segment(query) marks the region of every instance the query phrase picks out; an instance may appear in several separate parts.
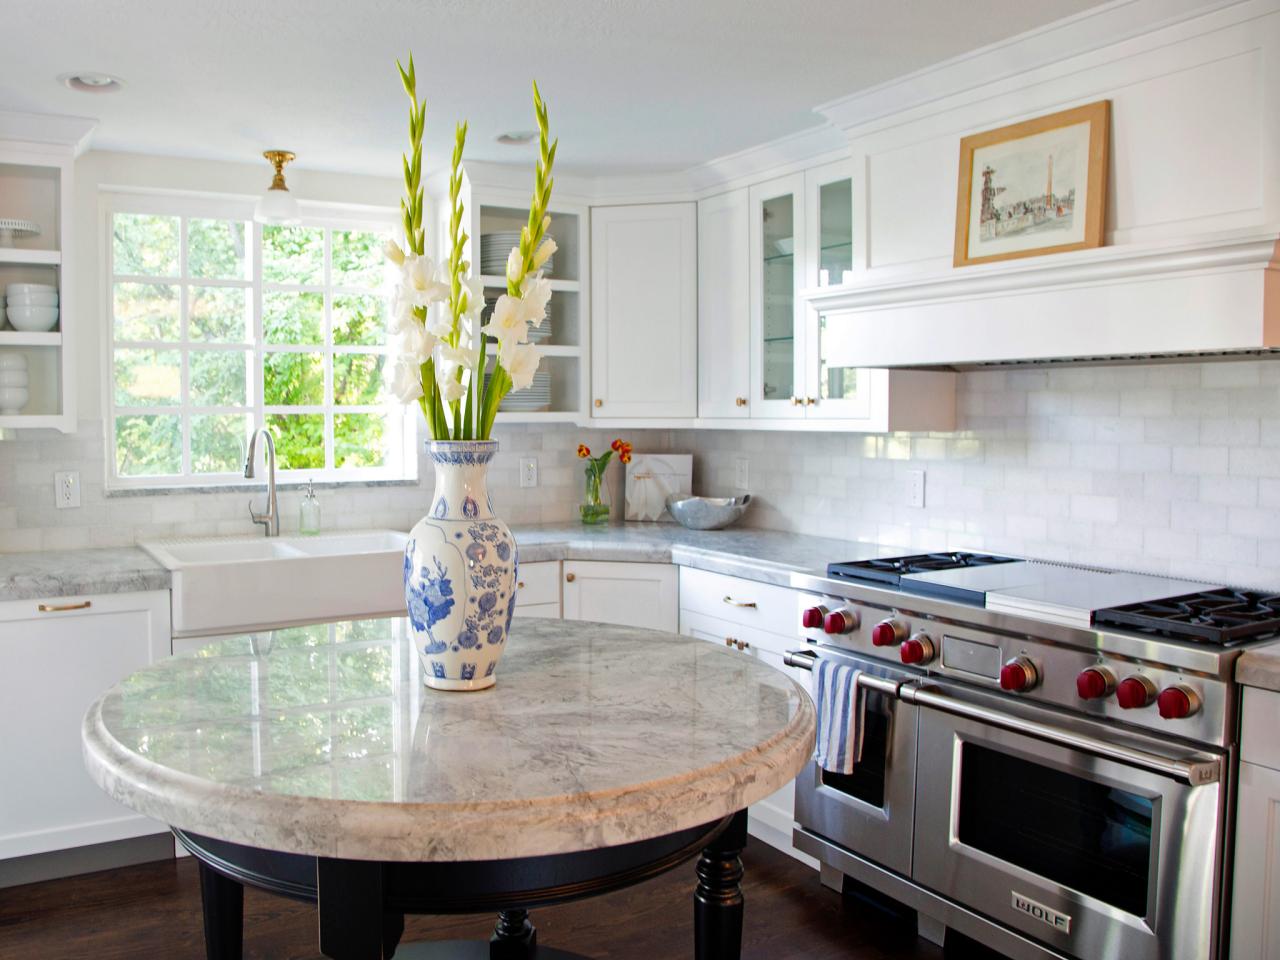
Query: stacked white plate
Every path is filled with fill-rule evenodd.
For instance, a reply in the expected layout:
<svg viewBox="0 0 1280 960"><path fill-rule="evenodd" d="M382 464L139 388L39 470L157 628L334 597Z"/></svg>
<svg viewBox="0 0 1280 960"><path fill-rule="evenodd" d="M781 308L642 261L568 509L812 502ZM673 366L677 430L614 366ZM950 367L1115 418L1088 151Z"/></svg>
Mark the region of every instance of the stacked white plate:
<svg viewBox="0 0 1280 960"><path fill-rule="evenodd" d="M509 392L499 405L499 410L503 412L540 412L548 410L551 404L551 374L546 371L535 372L531 385L527 389Z"/></svg>
<svg viewBox="0 0 1280 960"><path fill-rule="evenodd" d="M519 245L522 232L517 230L488 233L481 236L481 255L480 259L481 273L487 276L505 276L507 262L511 249ZM546 261L542 269L547 276L553 275L554 269L554 256Z"/></svg>
<svg viewBox="0 0 1280 960"><path fill-rule="evenodd" d="M59 310L59 296L56 286L30 283L22 284L15 283L7 286L3 300L3 314L14 329L26 332L46 332L54 329L58 322Z"/></svg>

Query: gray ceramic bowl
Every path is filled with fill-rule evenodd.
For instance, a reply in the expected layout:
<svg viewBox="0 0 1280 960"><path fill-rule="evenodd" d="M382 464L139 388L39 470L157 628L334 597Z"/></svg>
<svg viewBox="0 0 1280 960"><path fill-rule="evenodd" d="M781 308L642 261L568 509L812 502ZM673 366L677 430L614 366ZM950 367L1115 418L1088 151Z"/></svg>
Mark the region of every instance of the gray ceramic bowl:
<svg viewBox="0 0 1280 960"><path fill-rule="evenodd" d="M684 527L697 530L709 530L723 528L737 521L745 512L752 498L749 494L740 497L728 498L714 498L674 495L667 498L666 505L673 518Z"/></svg>

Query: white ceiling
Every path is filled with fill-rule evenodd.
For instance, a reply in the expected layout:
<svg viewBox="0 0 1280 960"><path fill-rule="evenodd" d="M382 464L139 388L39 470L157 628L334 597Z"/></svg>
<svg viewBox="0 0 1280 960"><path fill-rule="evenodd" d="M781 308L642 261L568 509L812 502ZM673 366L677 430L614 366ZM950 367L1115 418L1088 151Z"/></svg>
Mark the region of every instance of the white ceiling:
<svg viewBox="0 0 1280 960"><path fill-rule="evenodd" d="M244 161L273 146L295 150L302 168L394 175L405 134L405 103L393 62L413 49L428 107L428 165L444 165L455 119L471 122L468 157L503 162L526 161L533 150L497 145L498 133L532 127L528 81L536 77L550 108L553 133L560 137L559 169L613 174L680 169L814 126L813 106L1094 6L1098 0L532 0L129 0L4 0L0 48L0 109L97 117L102 122L92 142L95 148ZM56 75L72 71L106 71L127 81L124 90L110 95L74 93L55 82Z"/></svg>

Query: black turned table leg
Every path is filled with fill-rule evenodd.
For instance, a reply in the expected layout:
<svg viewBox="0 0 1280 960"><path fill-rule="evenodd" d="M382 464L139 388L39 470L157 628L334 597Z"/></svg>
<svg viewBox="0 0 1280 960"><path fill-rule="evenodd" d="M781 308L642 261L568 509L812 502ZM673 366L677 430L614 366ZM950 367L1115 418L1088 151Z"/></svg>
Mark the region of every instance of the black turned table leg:
<svg viewBox="0 0 1280 960"><path fill-rule="evenodd" d="M493 934L490 941L489 960L532 960L536 950L536 930L529 917L528 911L524 909L511 909L501 911Z"/></svg>
<svg viewBox="0 0 1280 960"><path fill-rule="evenodd" d="M242 960L243 922L243 903L244 889L242 885L211 868L201 861L199 866L205 945L207 960Z"/></svg>
<svg viewBox="0 0 1280 960"><path fill-rule="evenodd" d="M739 855L747 842L747 810L742 810L734 815L729 825L702 853L696 865L698 883L695 894L695 960L739 960L741 952L744 902L740 885L744 870Z"/></svg>
<svg viewBox="0 0 1280 960"><path fill-rule="evenodd" d="M384 868L380 862L337 860L321 857L316 859L317 898L320 952L333 960L389 960L393 955L403 930L403 914L389 914L384 908Z"/></svg>

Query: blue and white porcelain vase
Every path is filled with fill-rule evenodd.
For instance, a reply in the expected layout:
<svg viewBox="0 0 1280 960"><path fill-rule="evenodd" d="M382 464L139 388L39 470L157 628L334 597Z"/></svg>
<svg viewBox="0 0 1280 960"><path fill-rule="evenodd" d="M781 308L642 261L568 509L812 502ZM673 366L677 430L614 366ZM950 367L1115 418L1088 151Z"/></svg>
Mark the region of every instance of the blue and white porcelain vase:
<svg viewBox="0 0 1280 960"><path fill-rule="evenodd" d="M434 464L435 482L432 510L414 525L405 551L404 576L406 606L426 685L435 689L469 691L487 688L495 683L495 669L504 649L516 601L516 547L508 526L494 516L487 489L487 468L498 447L497 440L479 441L427 441L427 451Z"/></svg>

